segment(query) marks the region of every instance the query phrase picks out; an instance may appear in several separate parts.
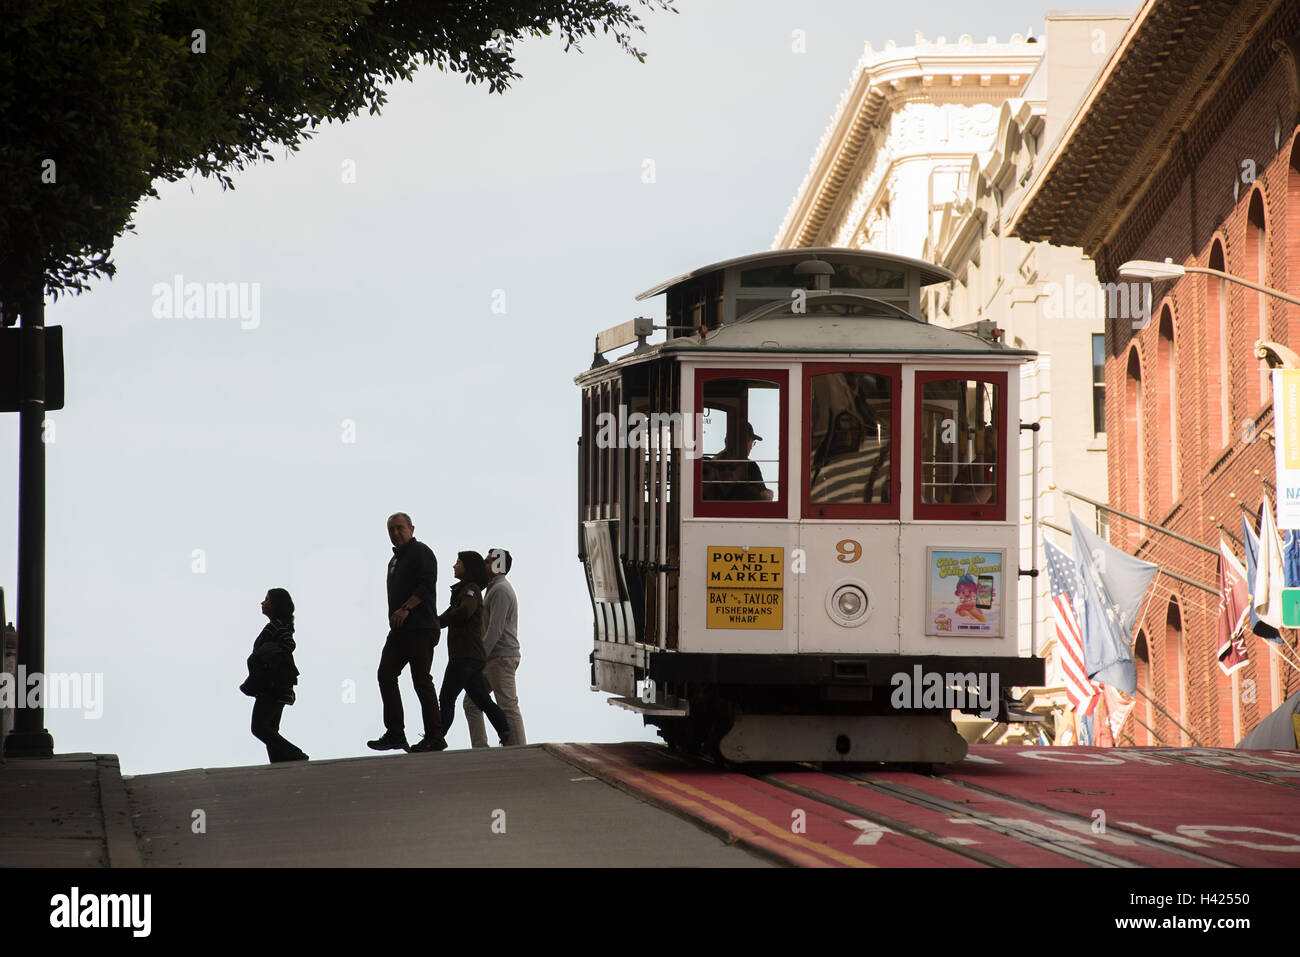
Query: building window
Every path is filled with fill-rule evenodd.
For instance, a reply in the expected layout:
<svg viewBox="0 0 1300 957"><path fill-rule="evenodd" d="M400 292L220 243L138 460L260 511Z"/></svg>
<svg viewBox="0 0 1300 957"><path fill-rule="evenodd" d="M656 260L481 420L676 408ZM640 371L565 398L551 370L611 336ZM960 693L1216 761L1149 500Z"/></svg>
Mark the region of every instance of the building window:
<svg viewBox="0 0 1300 957"><path fill-rule="evenodd" d="M1104 435L1106 431L1105 418L1105 338L1104 334L1093 334L1092 339L1092 385L1093 425L1094 435Z"/></svg>
<svg viewBox="0 0 1300 957"><path fill-rule="evenodd" d="M1142 518L1146 518L1146 475L1145 471L1146 429L1143 407L1141 359L1135 345L1129 352L1127 368L1125 404L1125 469L1127 484L1127 497L1126 508ZM1130 522L1131 527L1131 544L1137 545L1142 533L1142 527Z"/></svg>
<svg viewBox="0 0 1300 957"><path fill-rule="evenodd" d="M1252 194L1248 210L1247 245L1248 268L1253 269L1252 280L1260 285L1267 284L1267 271L1266 260L1267 240L1262 192L1258 188ZM1260 361L1258 365L1257 382L1252 384L1248 397L1246 413L1251 415L1262 405L1271 400L1271 377L1265 363ZM1265 341L1269 340L1267 316L1267 299L1265 293L1257 292L1248 299L1249 308L1253 309L1258 338Z"/></svg>
<svg viewBox="0 0 1300 957"><path fill-rule="evenodd" d="M1231 424L1230 385L1228 377L1227 292L1225 281L1216 277L1207 277L1207 314L1211 323L1211 329L1218 334L1211 337L1217 360L1209 371L1209 394L1218 398L1217 404L1212 397L1211 402L1216 405L1219 416L1220 447L1226 447L1230 441ZM1222 245L1216 241L1211 250L1208 268L1227 272Z"/></svg>
<svg viewBox="0 0 1300 957"><path fill-rule="evenodd" d="M1174 339L1171 310L1166 305L1161 311L1158 342L1158 370L1163 400L1157 414L1160 446L1162 455L1159 465L1161 480L1161 510L1168 510L1178 500L1179 492L1178 435Z"/></svg>

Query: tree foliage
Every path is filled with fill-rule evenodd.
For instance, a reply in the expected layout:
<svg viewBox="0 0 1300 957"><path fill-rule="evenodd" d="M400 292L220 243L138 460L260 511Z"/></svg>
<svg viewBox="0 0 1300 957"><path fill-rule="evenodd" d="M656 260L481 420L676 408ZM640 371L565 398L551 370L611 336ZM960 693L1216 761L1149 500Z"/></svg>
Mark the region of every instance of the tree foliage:
<svg viewBox="0 0 1300 957"><path fill-rule="evenodd" d="M196 174L233 186L231 173L272 155L273 146L296 150L319 124L382 109L386 87L430 64L501 93L519 78L510 45L523 36L558 35L568 50L590 35L609 34L622 49L642 61L632 36L644 30L634 7L674 10L665 0L319 0L0 0L0 296L5 324L13 322L18 295L83 291L95 276L112 276L111 249L116 237L129 230L140 199L157 195L153 184Z"/></svg>

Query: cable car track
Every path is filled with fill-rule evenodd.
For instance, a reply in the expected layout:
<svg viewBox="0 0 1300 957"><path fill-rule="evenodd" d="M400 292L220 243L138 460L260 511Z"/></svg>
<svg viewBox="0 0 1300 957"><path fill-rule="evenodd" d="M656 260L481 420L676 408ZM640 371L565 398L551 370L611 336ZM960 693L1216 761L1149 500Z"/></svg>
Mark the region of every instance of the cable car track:
<svg viewBox="0 0 1300 957"><path fill-rule="evenodd" d="M1274 784L1294 789L1300 789L1300 781L1293 781L1274 776L1262 771L1254 771L1214 764L1189 756L1171 754L1161 751L1158 756L1163 759L1174 761L1184 765L1212 771L1216 771L1266 783ZM1292 772L1300 771L1300 766L1296 766ZM1286 762L1277 762L1283 766Z"/></svg>
<svg viewBox="0 0 1300 957"><path fill-rule="evenodd" d="M1118 832L1125 838L1147 847L1187 859L1192 862L1215 868L1233 868L1237 866L1148 836L1116 825L1107 824L1108 830ZM1048 813L1061 817L1071 818L1089 826L1093 823L1089 818L1063 809L1006 794L956 777L944 777L947 783L1041 813Z"/></svg>
<svg viewBox="0 0 1300 957"><path fill-rule="evenodd" d="M836 796L781 780L773 775L750 774L756 779L807 798L815 800L881 825L899 833L969 859L988 867L1013 868L1017 866L986 852L965 846L919 826L902 821L882 813L844 800Z"/></svg>
<svg viewBox="0 0 1300 957"><path fill-rule="evenodd" d="M866 775L821 771L826 776L868 787L874 791L903 801L919 808L943 814L970 818L980 822L983 827L1017 841L1093 867L1141 868L1145 865L1088 846L1081 840L1052 839L1032 830L1009 822L1000 816L976 810L952 801L892 782L884 782ZM756 775L768 783L867 817L878 813L817 790L783 781L773 775ZM938 835L931 834L930 839L913 833L913 836L992 866L1007 867L1015 866L990 855L955 843ZM913 825L903 825L910 829L921 830Z"/></svg>
<svg viewBox="0 0 1300 957"><path fill-rule="evenodd" d="M976 820L985 828L1014 840L1092 867L1139 869L1150 866L1088 846L1085 839L1052 839L1037 831L1008 822L1003 816L987 813L901 784L883 781L868 774L829 771L815 765L801 765L807 772L853 783L929 811ZM925 843L989 867L1010 868L1019 866L988 852L961 844L946 836L819 789L784 780L776 773L749 771L747 776L784 790L858 816ZM1124 837L1151 849L1173 854L1210 867L1224 868L1232 865L1119 828ZM1093 821L1076 814L1016 799L989 789L944 777L943 781L959 784L1006 802L1038 811L1076 820L1090 827ZM669 752L673 759L688 767L701 764L727 771L725 766L713 760Z"/></svg>
<svg viewBox="0 0 1300 957"><path fill-rule="evenodd" d="M1137 869L1151 866L1087 846L1086 838L1055 840L1034 829L1013 825L1003 816L977 810L953 801L896 782L884 781L868 773L831 771L814 764L803 764L801 770L857 784L923 809L980 821L982 827L1015 840L1093 867ZM821 802L989 867L1018 867L993 854L956 843L951 838L818 789L783 780L777 773L750 771L747 776L806 798ZM925 777L938 777L945 782L1027 810L1076 821L1084 828L1092 828L1092 819L1067 810L1013 796L951 776L939 776L909 770ZM1233 869L1236 865L1149 836L1120 826L1107 824L1108 830L1140 846L1210 868ZM726 766L706 758L689 757L669 752L674 759L688 767L695 761L724 771ZM1193 761L1179 758L1181 763L1201 767Z"/></svg>

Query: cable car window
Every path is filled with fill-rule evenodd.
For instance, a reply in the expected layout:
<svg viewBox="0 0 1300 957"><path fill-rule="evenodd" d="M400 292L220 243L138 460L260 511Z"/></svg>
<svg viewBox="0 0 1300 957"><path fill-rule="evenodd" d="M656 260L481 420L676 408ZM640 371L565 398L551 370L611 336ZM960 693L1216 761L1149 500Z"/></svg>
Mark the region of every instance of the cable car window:
<svg viewBox="0 0 1300 957"><path fill-rule="evenodd" d="M696 410L704 416L699 441L699 457L695 458L696 515L777 517L786 515L786 484L783 470L787 453L787 436L785 422L788 413L787 374L786 370L737 370L705 369L696 373Z"/></svg>
<svg viewBox="0 0 1300 957"><path fill-rule="evenodd" d="M815 504L888 504L891 500L891 468L893 381L888 375L847 371L838 371L810 376L809 479L809 502Z"/></svg>
<svg viewBox="0 0 1300 957"><path fill-rule="evenodd" d="M780 389L776 383L758 380L728 378L711 380L704 384L703 452L705 457L701 492L703 501L778 501L780 466L778 437L780 433ZM770 439L764 447L764 430Z"/></svg>
<svg viewBox="0 0 1300 957"><path fill-rule="evenodd" d="M945 515L980 518L1001 518L1006 509L1001 494L1005 483L1001 394L1004 375L998 374L967 378L949 378L945 374L917 373L919 482L917 510L921 517ZM925 506L961 506L955 509L927 510Z"/></svg>

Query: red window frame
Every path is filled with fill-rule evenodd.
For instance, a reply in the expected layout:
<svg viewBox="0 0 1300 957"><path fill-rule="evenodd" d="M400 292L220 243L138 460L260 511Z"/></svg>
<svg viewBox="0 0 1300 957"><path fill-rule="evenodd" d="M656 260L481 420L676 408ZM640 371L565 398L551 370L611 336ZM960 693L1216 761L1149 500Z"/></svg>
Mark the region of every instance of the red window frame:
<svg viewBox="0 0 1300 957"><path fill-rule="evenodd" d="M1006 499L1007 477L1006 470L1008 438L1007 433L1007 374L1003 372L967 372L953 371L916 371L914 385L914 444L913 517L919 520L1006 521ZM969 381L992 383L998 388L995 415L998 430L997 503L925 503L922 499L922 469L923 385L938 381Z"/></svg>
<svg viewBox="0 0 1300 957"><path fill-rule="evenodd" d="M709 381L737 378L754 379L775 384L779 390L780 423L778 492L776 501L735 502L731 501L706 501L702 499L703 434L695 436L701 454L695 458L693 466L694 482L694 516L703 517L787 518L789 508L787 479L789 468L788 430L789 408L789 372L784 369L723 369L712 368L695 370L694 409L697 414L704 410L703 398L704 384Z"/></svg>
<svg viewBox="0 0 1300 957"><path fill-rule="evenodd" d="M800 462L802 491L801 516L806 519L899 519L901 495L901 442L902 376L901 366L863 363L808 363L803 366L802 456ZM891 382L890 502L886 503L812 503L810 465L811 433L812 380L814 376L838 372L856 372L886 376Z"/></svg>

